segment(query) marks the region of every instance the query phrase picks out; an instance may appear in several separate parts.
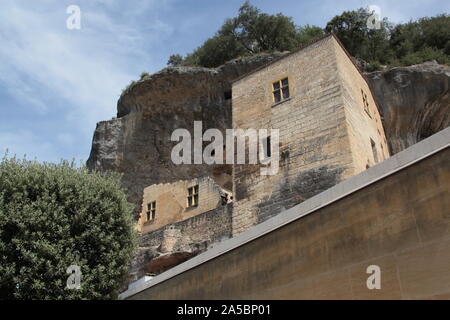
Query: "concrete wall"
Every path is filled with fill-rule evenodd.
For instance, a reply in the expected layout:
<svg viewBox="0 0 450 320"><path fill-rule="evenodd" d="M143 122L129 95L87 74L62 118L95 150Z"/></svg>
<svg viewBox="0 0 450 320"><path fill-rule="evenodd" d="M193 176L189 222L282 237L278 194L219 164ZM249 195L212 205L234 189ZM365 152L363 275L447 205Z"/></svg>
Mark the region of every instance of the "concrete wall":
<svg viewBox="0 0 450 320"><path fill-rule="evenodd" d="M273 63L235 82L233 86L233 128L252 129L280 129L280 168L278 174L271 176L261 176L260 165L235 165L233 169L233 192L235 200L233 222L233 234L238 234L280 213L366 169L367 159L373 158L369 135L373 137L379 149L382 144L386 151L379 158L383 161L388 155L381 120L366 82L353 65L334 37L329 36ZM274 106L272 94L272 82L288 76L292 98ZM373 119L363 115L361 92L358 97L354 92L359 92L364 89L370 101ZM377 127L382 135L378 137Z"/></svg>
<svg viewBox="0 0 450 320"><path fill-rule="evenodd" d="M161 228L166 225L171 224L188 219L199 214L215 209L222 204L221 195L222 189L215 183L213 179L208 177L184 181L179 181L174 183L153 185L144 189L143 203L142 210L138 224L138 228L141 233L145 234ZM188 208L187 204L188 188L195 186L199 184L199 205L196 207ZM156 218L152 221L147 221L147 207L150 202L156 202Z"/></svg>
<svg viewBox="0 0 450 320"><path fill-rule="evenodd" d="M155 279L153 284L122 296L131 299L450 299L450 160L450 128L362 173L231 240L216 250L194 258L190 264L182 265ZM381 290L368 290L366 286L367 275L366 270L369 265L378 265L381 269Z"/></svg>

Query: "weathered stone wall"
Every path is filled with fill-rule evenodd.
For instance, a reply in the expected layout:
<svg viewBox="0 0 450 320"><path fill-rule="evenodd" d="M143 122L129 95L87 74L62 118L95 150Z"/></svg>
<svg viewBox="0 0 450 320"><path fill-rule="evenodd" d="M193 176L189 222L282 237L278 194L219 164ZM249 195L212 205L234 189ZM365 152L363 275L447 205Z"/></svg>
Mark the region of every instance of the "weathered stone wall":
<svg viewBox="0 0 450 320"><path fill-rule="evenodd" d="M110 170L123 173L123 186L127 188L130 202L136 204L136 214L141 211L143 189L150 185L209 176L213 177L223 188L231 189L231 166L187 165L174 165L171 160L171 151L176 142L169 141L174 129L185 128L193 134L194 121L202 121L204 131L210 128L216 128L222 131L231 128L231 99L227 99L231 89L231 81L241 75L282 55L280 54L268 54L247 58L234 60L216 69L178 67L180 68L168 68L142 80L124 92L118 102L118 119L100 122L95 130L90 158L87 163L89 168L105 171Z"/></svg>
<svg viewBox="0 0 450 320"><path fill-rule="evenodd" d="M346 121L350 142L354 168L356 173L362 172L368 167L370 167L388 158L390 154L381 117L374 98L367 82L339 43L334 43L339 73L342 85L341 89ZM367 100L367 105L365 106L363 95ZM372 147L371 140L376 144Z"/></svg>
<svg viewBox="0 0 450 320"><path fill-rule="evenodd" d="M150 264L156 265L156 270L158 270L158 260L168 259L175 256L170 265L166 265L161 269L157 273L174 266L199 253L205 251L213 245L223 240L231 238L232 232L231 222L232 216L232 204L228 204L179 222L168 225L144 235L139 238L139 247L132 264L131 268L132 280L136 280L146 274L146 267ZM177 260L177 256L181 257L181 260Z"/></svg>
<svg viewBox="0 0 450 320"><path fill-rule="evenodd" d="M233 128L280 129L280 146L281 160L278 174L271 176L262 176L259 171L260 165L234 165L234 187L233 191L235 202L233 224L233 233L237 234L305 200L366 169L366 160L373 157L369 135L380 145L385 146L386 152L380 159L387 157L387 145L378 135L376 128L382 130L381 121L366 82L353 65L334 37L330 36L317 42L235 82L233 86ZM274 106L272 95L272 82L288 76L292 98ZM361 88L365 89L372 105L373 119L364 116L362 109L362 97L358 101L355 92L360 92Z"/></svg>
<svg viewBox="0 0 450 320"><path fill-rule="evenodd" d="M138 223L140 232L143 234L156 230L166 225L171 224L188 219L199 214L212 210L222 205L222 188L216 184L214 180L209 177L175 182L170 184L159 184L150 186L144 189L142 212ZM187 204L188 188L192 187L197 185L199 186L198 196L199 198L197 207L188 208ZM148 204L152 202L156 202L156 215L155 219L147 221Z"/></svg>
<svg viewBox="0 0 450 320"><path fill-rule="evenodd" d="M384 125L391 150L393 154L397 153L422 140L450 126L450 67L431 62L408 67L394 68L386 71L370 73L366 75L370 83L384 119Z"/></svg>
<svg viewBox="0 0 450 320"><path fill-rule="evenodd" d="M328 205L260 237L136 294L129 299L262 299L450 299L450 161L450 147L412 165ZM369 290L366 285L368 277L367 266L376 265L381 268L381 290Z"/></svg>

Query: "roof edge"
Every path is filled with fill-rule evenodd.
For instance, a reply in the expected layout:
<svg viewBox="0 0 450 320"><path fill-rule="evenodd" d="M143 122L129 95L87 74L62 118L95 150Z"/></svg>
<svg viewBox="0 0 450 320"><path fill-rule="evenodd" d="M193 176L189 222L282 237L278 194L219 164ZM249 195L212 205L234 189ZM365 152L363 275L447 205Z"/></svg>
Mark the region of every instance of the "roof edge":
<svg viewBox="0 0 450 320"><path fill-rule="evenodd" d="M277 58L267 63L260 66L260 67L256 68L251 71L244 74L232 80L231 83L232 84L245 78L250 75L259 71L270 65L274 64L274 63L286 58L305 49L310 46L327 38L332 36L336 38L338 38L333 34L335 33L328 33L318 38L306 43L302 45L296 49L285 55Z"/></svg>

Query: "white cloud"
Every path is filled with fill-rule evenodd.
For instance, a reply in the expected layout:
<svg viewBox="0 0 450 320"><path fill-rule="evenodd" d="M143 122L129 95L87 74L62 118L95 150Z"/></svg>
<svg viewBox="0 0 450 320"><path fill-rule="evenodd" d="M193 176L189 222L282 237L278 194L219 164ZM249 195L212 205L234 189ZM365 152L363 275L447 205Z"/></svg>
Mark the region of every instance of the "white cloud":
<svg viewBox="0 0 450 320"><path fill-rule="evenodd" d="M71 135L80 137L88 150L96 122L112 117L116 111L116 103L122 89L143 70L144 66L148 70L158 68L152 62L152 53L145 50L146 45L157 44L161 37L168 36L172 32L171 27L157 18L157 10L162 6L156 1L139 1L132 5L127 2L99 0L89 1L76 1L81 8L82 30L67 30L65 21L69 16L66 12L66 7L72 3L53 0L46 0L31 4L29 0L2 0L0 14L0 89L6 91L22 104L32 105L27 111L47 115L75 130ZM35 139L30 139L31 132L3 132L0 147L8 146L20 153L34 147L27 148L27 143L36 143ZM148 34L137 26L137 18L150 10L151 30ZM55 141L69 142L67 133L61 133ZM44 143L48 152L53 152L50 147ZM170 1L163 4L166 8Z"/></svg>

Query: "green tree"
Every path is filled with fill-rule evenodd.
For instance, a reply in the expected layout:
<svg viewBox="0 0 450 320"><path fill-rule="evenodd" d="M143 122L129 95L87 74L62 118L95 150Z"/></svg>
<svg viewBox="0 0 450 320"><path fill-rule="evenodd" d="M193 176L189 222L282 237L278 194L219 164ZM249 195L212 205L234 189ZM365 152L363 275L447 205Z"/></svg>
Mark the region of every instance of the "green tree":
<svg viewBox="0 0 450 320"><path fill-rule="evenodd" d="M169 66L175 67L180 66L183 62L183 58L182 56L178 54L175 54L170 56L168 61L167 64Z"/></svg>
<svg viewBox="0 0 450 320"><path fill-rule="evenodd" d="M407 65L421 63L428 60L436 60L441 63L448 64L450 51L450 15L439 15L431 18L423 18L416 21L411 21L407 23L398 25L393 28L392 35L390 39L390 45L394 53L394 59L393 64Z"/></svg>
<svg viewBox="0 0 450 320"><path fill-rule="evenodd" d="M132 214L132 206L127 202L117 175L95 172L89 173L85 167L77 168L72 164L65 162L58 164L41 164L35 161L19 160L5 156L0 164L0 299L115 299L127 274L135 243ZM66 287L68 277L67 270L72 264L81 267L81 289L71 289Z"/></svg>
<svg viewBox="0 0 450 320"><path fill-rule="evenodd" d="M392 51L389 45L389 39L392 26L386 18L380 21L380 29L369 29L367 23L371 13L361 7L360 9L352 11L346 11L339 15L334 17L331 21L327 23L326 31L335 33L349 53L353 56L360 58L366 61L380 63L388 63L392 57Z"/></svg>
<svg viewBox="0 0 450 320"><path fill-rule="evenodd" d="M301 44L305 44L312 41L325 35L325 31L321 28L316 26L306 25L305 26L299 27L297 33L298 43Z"/></svg>
<svg viewBox="0 0 450 320"><path fill-rule="evenodd" d="M215 36L215 37L208 39L202 46L197 49L191 54L187 56L183 64L192 65L197 65L205 67L211 68L219 66L228 61L232 59L246 54L241 45L233 38L229 36Z"/></svg>
<svg viewBox="0 0 450 320"><path fill-rule="evenodd" d="M272 15L261 13L259 9L251 5L247 0L239 10L239 14L236 18L227 20L218 34L222 36L230 36L235 38L245 49L249 53L253 54L263 52L293 50L298 44L296 27L291 18L280 14Z"/></svg>
<svg viewBox="0 0 450 320"><path fill-rule="evenodd" d="M285 51L290 51L323 35L327 32L334 32L351 55L367 62L367 71L378 70L386 65L391 66L408 65L412 63L419 63L433 59L441 63L448 64L450 51L450 16L445 14L430 18L424 18L404 24L394 26L386 17L380 23L380 28L375 29L367 27L372 13L362 8L350 11L345 11L331 19L324 28L307 25L298 28L291 18L280 13L273 15L263 13L247 1L240 7L237 17L227 19L217 33L185 58L175 54L169 60L169 65L201 66L206 67L217 67L234 58L258 54L262 52Z"/></svg>
<svg viewBox="0 0 450 320"><path fill-rule="evenodd" d="M239 8L238 17L227 19L217 33L182 61L182 65L186 65L210 67L217 67L232 59L239 57L257 54L263 52L267 52L293 50L302 43L310 40L319 35L323 35L323 30L317 27L309 26L299 29L294 23L291 18L281 14L281 13L273 15L261 13L260 10L247 1Z"/></svg>

